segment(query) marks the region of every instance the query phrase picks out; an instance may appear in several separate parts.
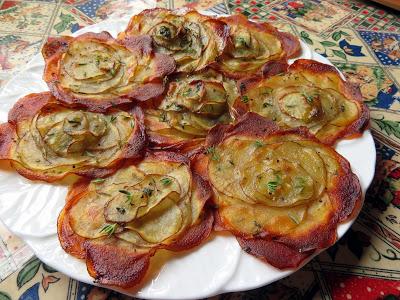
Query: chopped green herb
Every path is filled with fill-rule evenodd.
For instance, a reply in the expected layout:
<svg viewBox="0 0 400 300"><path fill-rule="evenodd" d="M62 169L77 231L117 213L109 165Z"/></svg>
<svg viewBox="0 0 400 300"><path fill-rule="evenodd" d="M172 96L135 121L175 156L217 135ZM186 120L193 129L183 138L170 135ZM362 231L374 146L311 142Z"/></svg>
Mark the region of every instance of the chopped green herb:
<svg viewBox="0 0 400 300"><path fill-rule="evenodd" d="M153 191L154 190L147 187L146 186L143 190L143 194L149 197L152 195Z"/></svg>
<svg viewBox="0 0 400 300"><path fill-rule="evenodd" d="M249 100L248 96L245 95L241 97L241 101L244 103L248 103L249 101Z"/></svg>
<svg viewBox="0 0 400 300"><path fill-rule="evenodd" d="M279 185L281 184L281 179L280 175L276 174L278 175L275 175L275 180L271 181L270 180L267 184L267 188L270 193L274 193Z"/></svg>
<svg viewBox="0 0 400 300"><path fill-rule="evenodd" d="M211 154L211 159L217 161L219 161L220 157L219 154L216 153L215 148L213 145L212 147L208 147L206 150L206 154Z"/></svg>
<svg viewBox="0 0 400 300"><path fill-rule="evenodd" d="M131 202L133 198L132 194L128 191L124 190L119 190L120 193L125 194L127 198L126 202L132 203Z"/></svg>
<svg viewBox="0 0 400 300"><path fill-rule="evenodd" d="M125 214L126 211L125 208L120 207L116 207L116 210L121 214Z"/></svg>
<svg viewBox="0 0 400 300"><path fill-rule="evenodd" d="M185 97L191 96L189 95L192 93L192 89L190 88L188 89L184 92L183 93L182 95Z"/></svg>
<svg viewBox="0 0 400 300"><path fill-rule="evenodd" d="M169 28L165 26L160 26L159 33L161 35L166 38L171 38L171 32Z"/></svg>
<svg viewBox="0 0 400 300"><path fill-rule="evenodd" d="M264 146L264 143L258 140L254 142L254 145L258 148Z"/></svg>
<svg viewBox="0 0 400 300"><path fill-rule="evenodd" d="M132 119L130 122L130 127L133 128L134 128L134 122Z"/></svg>
<svg viewBox="0 0 400 300"><path fill-rule="evenodd" d="M162 112L161 116L160 114L160 121L162 122L166 122L167 120L167 116L165 112Z"/></svg>
<svg viewBox="0 0 400 300"><path fill-rule="evenodd" d="M172 182L173 181L169 178L165 177L166 178L163 178L160 180L163 185L166 186L170 185Z"/></svg>
<svg viewBox="0 0 400 300"><path fill-rule="evenodd" d="M231 160L227 161L233 166L235 165L233 161Z"/></svg>
<svg viewBox="0 0 400 300"><path fill-rule="evenodd" d="M117 118L117 116L112 115L110 119L110 122L114 122Z"/></svg>
<svg viewBox="0 0 400 300"><path fill-rule="evenodd" d="M113 76L115 76L116 72L115 68L113 68L110 70L110 74Z"/></svg>
<svg viewBox="0 0 400 300"><path fill-rule="evenodd" d="M272 106L272 104L267 102L264 102L263 105L264 109L265 108L269 106Z"/></svg>
<svg viewBox="0 0 400 300"><path fill-rule="evenodd" d="M95 184L104 182L106 180L103 178L97 178L93 180L92 179L92 183L96 183Z"/></svg>
<svg viewBox="0 0 400 300"><path fill-rule="evenodd" d="M68 123L73 124L81 124L81 121L73 120L68 120Z"/></svg>
<svg viewBox="0 0 400 300"><path fill-rule="evenodd" d="M288 217L295 223L298 225L299 223L300 225L300 221L297 216L290 213L288 213Z"/></svg>
<svg viewBox="0 0 400 300"><path fill-rule="evenodd" d="M100 233L105 233L109 235L107 236L111 236L116 231L118 224L116 223L113 224L105 224L100 231Z"/></svg>
<svg viewBox="0 0 400 300"><path fill-rule="evenodd" d="M302 95L305 99L306 97L306 101L311 104L312 102L313 104L314 97L310 95L309 95L305 92L303 92Z"/></svg>

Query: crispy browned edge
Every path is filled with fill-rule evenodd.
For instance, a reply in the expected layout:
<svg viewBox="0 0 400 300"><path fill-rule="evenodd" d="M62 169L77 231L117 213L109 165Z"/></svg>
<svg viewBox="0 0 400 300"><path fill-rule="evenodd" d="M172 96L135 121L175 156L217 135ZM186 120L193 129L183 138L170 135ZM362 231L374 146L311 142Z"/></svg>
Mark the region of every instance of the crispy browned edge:
<svg viewBox="0 0 400 300"><path fill-rule="evenodd" d="M139 34L134 27L138 24L145 22L144 18L150 18L155 15L161 12L166 12L178 16L183 16L191 14L195 15L201 22L207 22L216 34L222 41L221 46L221 55L224 50L227 44L229 36L229 26L219 18L215 18L213 17L200 14L197 10L188 10L183 14L181 14L176 11L163 8L153 8L151 9L147 9L136 15L131 18L128 25L126 29L118 35L118 39L124 39L131 36L136 36ZM215 62L209 62L211 63L203 67L211 66Z"/></svg>
<svg viewBox="0 0 400 300"><path fill-rule="evenodd" d="M245 135L260 139L275 135L295 134L305 139L318 143L331 153L336 159L341 167L332 189L328 193L335 209L325 223L314 227L311 231L306 234L295 236L274 236L267 232L263 232L255 236L249 236L234 230L225 224L218 214L218 209L216 205L214 230L227 230L234 234L242 248L248 253L280 269L293 268L297 267L316 251L333 245L337 238L336 230L338 224L347 220L356 214L361 209L362 198L361 187L357 176L352 173L350 165L347 160L328 146L322 144L304 127L286 130L280 129L275 123L264 118L255 113L249 112L239 118L238 123L231 125L219 125L213 128L207 138L206 147L216 146L231 136ZM208 180L208 172L207 168L209 159L206 154L198 154L195 160L194 167L204 180Z"/></svg>
<svg viewBox="0 0 400 300"><path fill-rule="evenodd" d="M86 259L87 268L89 273L98 283L117 286L124 288L130 288L140 283L145 275L150 263L150 259L155 253L157 249L167 249L173 251L181 251L190 249L199 245L208 237L213 227L214 216L211 210L206 206L206 202L211 198L211 186L193 170L192 174L193 190L203 202L205 206L204 211L198 222L189 228L178 237L170 245L159 245L159 247L150 249L149 252L137 254L133 248L131 252L125 248L121 249L113 245L114 238L108 238L110 243L104 244L100 243L106 238L101 238L92 240L86 239L73 232L69 222L69 211L73 206L77 202L86 195L88 186L91 182L87 179L82 179L78 181L70 188L67 196L66 203L58 218L58 235L62 248L68 253L80 259ZM180 162L190 166L190 160L185 156L172 152L148 152L145 158L153 160Z"/></svg>
<svg viewBox="0 0 400 300"><path fill-rule="evenodd" d="M31 118L35 115L48 104L57 104L56 100L49 91L44 93L30 94L18 100L11 110L9 111L8 122L0 125L0 159L10 160L13 167L23 176L32 180L40 180L50 182L60 180L70 174L74 174L86 177L97 178L107 176L117 171L118 169L125 160L136 160L141 158L144 154L145 148L147 144L147 140L144 127L144 118L142 110L138 107L131 108L127 111L135 117L135 127L128 142L124 146L121 156L119 157L111 164L105 168L95 168L91 167L78 169L72 172L52 176L43 174L26 168L16 161L10 158L10 151L12 146L17 140L17 134L16 130L18 122Z"/></svg>
<svg viewBox="0 0 400 300"><path fill-rule="evenodd" d="M55 38L50 38L42 48L42 54L45 60L45 69L43 79L47 84L50 90L58 100L69 106L78 106L94 112L104 112L109 108L135 101L145 101L156 98L162 95L164 91L164 77L175 70L175 62L171 56L152 52L152 40L150 36L127 37L125 40L116 40L107 32L104 31L100 33L85 33L75 38L66 36ZM136 52L151 56L156 62L156 72L150 79L139 87L125 95L117 96L106 99L90 99L77 95L62 87L59 83L59 78L60 62L63 55L67 50L70 43L74 41L80 41L82 40L96 40L110 44L116 44L127 48L132 52Z"/></svg>
<svg viewBox="0 0 400 300"><path fill-rule="evenodd" d="M359 109L359 115L357 119L335 135L333 135L323 140L319 141L327 145L333 145L340 139L345 139L356 138L362 135L365 130L369 128L370 113L368 108L363 101L361 93L358 86L343 80L335 67L312 60L306 59L299 59L289 66L283 61L272 62L268 69L264 71L263 77L250 77L238 81L238 88L242 96L245 95L247 90L250 90L255 87L266 78L285 72L308 72L322 77L327 76L334 76L338 78L339 82L339 91L350 101L355 102ZM240 97L234 102L234 109L239 116L245 114L249 109L248 104L244 103Z"/></svg>
<svg viewBox="0 0 400 300"><path fill-rule="evenodd" d="M280 40L284 52L283 55L284 56L279 59L287 61L287 58L292 58L298 56L301 52L301 47L298 38L293 35L289 33L283 32L278 31L275 27L270 24L265 22L261 23L252 22L247 19L247 17L241 14L231 15L233 16L218 18L229 25L242 25L253 30L261 32L265 32L273 35ZM217 59L217 62L210 66L224 73L228 77L236 79L244 78L250 75L262 74L263 70L268 68L268 62L262 66L253 74L249 74L249 72L231 72L223 68L218 61L224 59L224 53ZM228 48L233 44L229 36L228 37Z"/></svg>

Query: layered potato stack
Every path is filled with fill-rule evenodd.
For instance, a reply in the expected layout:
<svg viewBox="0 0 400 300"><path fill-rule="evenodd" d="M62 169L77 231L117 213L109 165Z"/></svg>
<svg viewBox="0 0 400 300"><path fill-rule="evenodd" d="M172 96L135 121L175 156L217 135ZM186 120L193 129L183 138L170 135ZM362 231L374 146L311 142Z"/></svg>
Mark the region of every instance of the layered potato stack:
<svg viewBox="0 0 400 300"><path fill-rule="evenodd" d="M164 9L150 9L132 17L125 31L114 37L105 32L50 39L42 49L46 65L42 79L48 84L49 92L28 95L19 100L9 112L8 122L0 125L0 159L9 161L14 169L28 179L49 182L74 181L69 190L65 205L58 219L58 234L61 246L67 253L85 261L89 273L98 283L126 288L131 288L143 282L153 256L160 249L167 251L183 251L201 245L213 231L228 231L236 237L243 250L280 269L299 267L310 255L335 243L337 226L357 213L361 205L361 187L348 162L332 148L339 139L358 137L369 125L369 113L361 98L358 88L343 80L334 67L310 60L298 59L289 66L288 59L301 55L300 41L290 34L281 32L270 24L250 22L243 14L220 18L201 15L195 11L172 11Z"/></svg>

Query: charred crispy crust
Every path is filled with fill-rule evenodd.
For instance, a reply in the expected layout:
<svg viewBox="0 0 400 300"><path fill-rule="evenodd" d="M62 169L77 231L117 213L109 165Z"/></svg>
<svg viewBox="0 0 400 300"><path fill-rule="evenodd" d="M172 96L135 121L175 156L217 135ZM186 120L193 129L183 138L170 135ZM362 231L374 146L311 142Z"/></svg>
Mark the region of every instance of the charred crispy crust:
<svg viewBox="0 0 400 300"><path fill-rule="evenodd" d="M145 148L147 143L143 121L143 111L138 107L131 108L128 112L135 117L135 127L128 141L124 146L123 150L120 156L107 167L87 167L70 172L57 175L49 175L26 168L16 160L11 157L11 150L17 141L17 124L22 121L32 119L41 109L46 109L46 105L58 105L63 106L62 104L58 104L55 98L48 92L42 92L44 93L30 94L20 99L9 112L9 118L8 123L0 124L0 159L9 160L18 173L27 178L33 180L40 180L50 182L60 180L70 174L74 174L86 177L95 178L101 178L110 175L118 170L125 160L137 160L143 157ZM112 109L107 113L113 113Z"/></svg>
<svg viewBox="0 0 400 300"><path fill-rule="evenodd" d="M88 273L94 278L96 282L107 285L112 285L124 288L129 288L140 283L145 275L150 264L150 257L155 254L151 251L143 254L136 253L135 249L120 248L114 247L115 240L111 238L104 238L106 239L87 240L84 244L86 251L86 262Z"/></svg>
<svg viewBox="0 0 400 300"><path fill-rule="evenodd" d="M282 52L278 60L282 60L287 61L287 58L291 58L296 57L301 53L301 47L298 38L293 35L289 33L283 32L278 31L275 27L268 23L259 23L253 22L248 20L247 17L241 14L237 14L227 17L223 17L219 19L231 26L238 26L240 25L250 30L253 30L262 33L267 33L272 35L277 38L280 42L282 47ZM217 62L211 65L214 68L224 73L228 77L236 79L244 78L252 75L247 72L243 72L237 71L234 72L223 67L220 63ZM268 63L273 61L277 59L274 59L268 62L267 62L256 71L253 75L260 75L267 71L272 66ZM233 44L232 40L228 37L228 45L227 50ZM223 60L225 53L219 57L219 61Z"/></svg>
<svg viewBox="0 0 400 300"><path fill-rule="evenodd" d="M316 251L311 250L306 252L300 252L282 243L272 240L268 240L257 238L252 239L248 239L237 237L238 242L244 251L262 260L275 267L280 269L291 268L296 268L303 262L311 255Z"/></svg>
<svg viewBox="0 0 400 300"><path fill-rule="evenodd" d="M62 248L68 253L78 258L86 260L87 269L89 273L98 283L117 286L124 288L130 288L140 283L145 275L150 263L150 259L158 249L165 249L176 252L190 249L199 245L208 237L213 227L213 222L214 218L211 210L207 208L204 210L196 223L188 228L169 244L161 244L146 251L138 251L123 241L117 238L111 237L92 239L86 239L74 233L69 222L69 215L70 209L88 193L88 189L90 182L88 179L81 179L74 184L69 190L64 208L61 212L58 219L58 235ZM165 161L186 164L189 168L191 163L188 157L174 152L162 151L155 151L153 152L147 152L145 159L149 161ZM194 170L192 176L193 193L195 193L203 205L209 200L212 194L211 188L207 181L204 181Z"/></svg>
<svg viewBox="0 0 400 300"><path fill-rule="evenodd" d="M43 46L42 53L46 63L43 79L48 85L50 90L58 100L71 107L83 107L89 111L98 112L104 112L113 107L135 101L145 101L159 97L164 91L164 77L175 70L175 63L173 59L167 55L161 54L154 54L152 50L152 42L151 37L147 36L129 37L122 40L116 40L107 32L104 31L100 33L85 33L75 38L69 37L52 38ZM86 40L93 40L102 42L108 44L112 44L124 47L132 52L132 54L137 53L144 56L149 56L155 61L156 69L155 74L140 86L125 94L117 96L111 96L105 99L88 98L72 92L68 89L62 87L60 83L60 63L64 53L68 50L69 45L74 41L84 41Z"/></svg>
<svg viewBox="0 0 400 300"><path fill-rule="evenodd" d="M278 74L286 72L291 73L309 73L322 78L330 78L332 81L337 82L338 92L342 93L349 101L351 101L357 105L359 113L358 118L339 131L334 135L327 136L326 138L319 140L323 143L329 145L334 145L339 139L354 138L359 137L370 125L369 121L370 117L369 109L363 101L361 93L357 86L347 81L344 81L335 67L330 65L324 64L317 61L305 59L299 59L289 66L283 61L271 62L270 68L267 68L264 72L263 77L249 77L238 81L238 87L242 96L243 94L259 85L263 80ZM238 116L246 114L249 110L249 105L238 98L234 104L234 110Z"/></svg>
<svg viewBox="0 0 400 300"><path fill-rule="evenodd" d="M337 239L336 231L338 224L347 220L356 214L360 210L362 196L360 183L356 175L352 173L350 165L347 160L328 146L324 146L304 127L285 130L280 129L276 124L254 113L247 113L241 117L236 125L223 125L217 126L211 130L206 142L207 147L216 146L230 137L242 136L251 137L258 139L294 134L305 140L317 143L338 162L339 170L331 186L327 191L332 207L328 217L305 232L287 234L279 236L263 231L255 235L249 235L234 229L222 219L217 209L214 217L215 221L214 230L228 230L234 234L245 251L263 260L280 269L297 267L309 256L317 250L331 246ZM208 156L201 154L196 157L194 168L204 179L208 179L207 167L209 160Z"/></svg>

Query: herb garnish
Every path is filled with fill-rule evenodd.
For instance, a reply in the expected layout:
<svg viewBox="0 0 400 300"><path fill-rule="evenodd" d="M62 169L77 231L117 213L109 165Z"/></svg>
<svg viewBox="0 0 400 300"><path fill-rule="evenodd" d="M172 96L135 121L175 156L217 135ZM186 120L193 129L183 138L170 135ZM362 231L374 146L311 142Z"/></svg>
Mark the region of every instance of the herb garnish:
<svg viewBox="0 0 400 300"><path fill-rule="evenodd" d="M131 204L133 198L132 194L128 191L124 190L119 190L120 193L125 194L127 198L126 202L129 202Z"/></svg>
<svg viewBox="0 0 400 300"><path fill-rule="evenodd" d="M254 143L254 145L258 148L264 146L264 143L258 140L257 139Z"/></svg>
<svg viewBox="0 0 400 300"><path fill-rule="evenodd" d="M160 180L163 185L166 186L170 185L172 182L173 181L169 178L165 177L166 178L163 178Z"/></svg>
<svg viewBox="0 0 400 300"><path fill-rule="evenodd" d="M143 190L143 194L149 197L152 195L153 191L154 190L147 187L146 186Z"/></svg>
<svg viewBox="0 0 400 300"><path fill-rule="evenodd" d="M271 181L270 180L267 184L267 188L270 193L271 193L275 192L277 188L281 183L281 179L280 175L276 174L278 175L275 175L275 180Z"/></svg>
<svg viewBox="0 0 400 300"><path fill-rule="evenodd" d="M104 233L103 232L108 234L108 236L111 236L115 231L118 225L119 224L116 223L112 224L105 224L100 231L100 233Z"/></svg>
<svg viewBox="0 0 400 300"><path fill-rule="evenodd" d="M94 184L98 183L101 183L105 181L105 179L103 178L97 178L93 180L92 179L92 183L96 183Z"/></svg>
<svg viewBox="0 0 400 300"><path fill-rule="evenodd" d="M217 161L219 161L220 157L219 154L216 153L215 148L213 145L212 147L208 147L206 150L206 154L211 154L211 159Z"/></svg>
<svg viewBox="0 0 400 300"><path fill-rule="evenodd" d="M110 122L114 122L117 118L117 116L112 115L110 119Z"/></svg>
<svg viewBox="0 0 400 300"><path fill-rule="evenodd" d="M306 98L306 101L311 104L312 102L313 104L314 97L310 95L309 95L305 92L304 91L301 95L305 98Z"/></svg>
<svg viewBox="0 0 400 300"><path fill-rule="evenodd" d="M248 103L249 101L249 100L248 96L245 95L241 97L241 101L244 103Z"/></svg>
<svg viewBox="0 0 400 300"><path fill-rule="evenodd" d="M116 210L121 214L125 214L126 211L125 208L120 207L116 207Z"/></svg>

